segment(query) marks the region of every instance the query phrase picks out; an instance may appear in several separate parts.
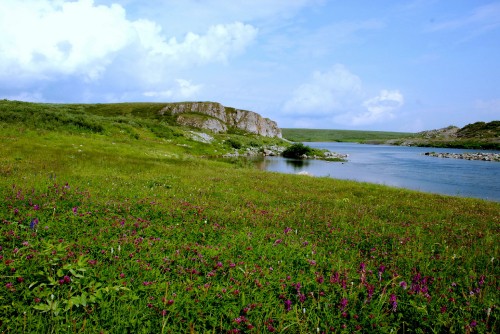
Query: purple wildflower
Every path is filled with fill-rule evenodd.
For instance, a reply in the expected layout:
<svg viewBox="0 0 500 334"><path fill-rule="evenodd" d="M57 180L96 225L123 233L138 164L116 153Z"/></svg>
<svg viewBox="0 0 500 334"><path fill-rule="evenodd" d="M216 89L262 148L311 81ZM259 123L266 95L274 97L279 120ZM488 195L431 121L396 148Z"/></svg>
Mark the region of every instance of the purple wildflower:
<svg viewBox="0 0 500 334"><path fill-rule="evenodd" d="M343 310L347 307L348 303L348 299L346 298L342 298L340 304L340 309Z"/></svg>
<svg viewBox="0 0 500 334"><path fill-rule="evenodd" d="M38 218L35 218L31 221L30 225L30 229L34 229L37 226L39 222Z"/></svg>
<svg viewBox="0 0 500 334"><path fill-rule="evenodd" d="M292 303L291 300L287 300L283 303L285 304L285 309L287 312L291 311L291 307Z"/></svg>
<svg viewBox="0 0 500 334"><path fill-rule="evenodd" d="M392 308L392 312L396 312L397 308L397 298L395 294L391 294L390 299L390 303Z"/></svg>

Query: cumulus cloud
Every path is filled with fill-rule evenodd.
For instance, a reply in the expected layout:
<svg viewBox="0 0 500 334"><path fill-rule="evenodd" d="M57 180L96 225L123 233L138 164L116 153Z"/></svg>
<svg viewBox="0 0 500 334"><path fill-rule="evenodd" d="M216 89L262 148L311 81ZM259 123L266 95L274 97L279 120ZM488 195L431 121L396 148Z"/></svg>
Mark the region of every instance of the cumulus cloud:
<svg viewBox="0 0 500 334"><path fill-rule="evenodd" d="M293 95L285 104L283 109L288 116L292 115L298 118L305 116L314 117L322 122L333 121L340 124L356 126L361 125L367 125L395 118L395 112L404 105L404 95L398 90L392 90L382 89L378 95L367 99L363 87L361 78L351 72L343 64L336 64L329 70L324 72L316 71L308 82L301 85L295 90ZM316 124L317 128L322 124Z"/></svg>
<svg viewBox="0 0 500 334"><path fill-rule="evenodd" d="M379 95L364 101L362 105L366 108L366 112L361 113L352 117L351 123L354 125L360 125L371 124L378 121L390 119L394 117L393 112L403 106L404 102L404 96L397 90L382 90Z"/></svg>
<svg viewBox="0 0 500 334"><path fill-rule="evenodd" d="M342 64L336 64L330 69L324 72L318 71L314 72L311 79L297 88L291 98L285 103L284 109L287 113L315 115L316 114L325 114L334 113L350 107L354 101L358 99L362 90L362 84L360 78L352 73Z"/></svg>
<svg viewBox="0 0 500 334"><path fill-rule="evenodd" d="M224 62L231 56L242 52L257 35L257 29L250 25L237 22L229 24L211 26L204 34L187 33L181 41L174 37L168 38L158 23L145 19L129 20L123 7L117 4L103 5L96 5L93 0L64 1L60 0L38 0L10 1L0 1L0 71L0 81L4 81L8 78L13 81L51 79L61 75L78 75L89 81L96 81L119 58L125 58L129 61L120 63L136 64L143 69L153 71L164 70L169 67L197 65L212 62ZM162 67L156 67L161 61Z"/></svg>
<svg viewBox="0 0 500 334"><path fill-rule="evenodd" d="M160 91L148 91L143 93L144 96L158 100L167 100L186 99L190 99L195 97L202 87L202 85L198 85L192 84L189 80L181 79L177 79L176 84L172 87L168 89Z"/></svg>

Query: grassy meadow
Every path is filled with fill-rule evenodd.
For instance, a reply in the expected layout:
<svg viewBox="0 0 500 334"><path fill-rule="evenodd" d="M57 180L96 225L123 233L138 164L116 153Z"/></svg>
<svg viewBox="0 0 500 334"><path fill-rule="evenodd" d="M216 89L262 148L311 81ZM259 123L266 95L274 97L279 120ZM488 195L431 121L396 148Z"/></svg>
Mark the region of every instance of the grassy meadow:
<svg viewBox="0 0 500 334"><path fill-rule="evenodd" d="M414 133L400 132L374 131L350 130L315 129L286 128L282 129L283 137L294 142L348 142L371 143L382 143L388 140L391 140L405 138L410 138L416 135Z"/></svg>
<svg viewBox="0 0 500 334"><path fill-rule="evenodd" d="M221 135L210 145L189 139L185 129L134 112L114 112L90 113L85 105L74 113L67 110L78 107L0 103L0 333L407 333L496 333L499 329L499 240L500 204L481 200L435 195L359 182L264 172L244 166L199 157L231 150L226 142L231 139L248 146L265 143L269 140L240 134ZM35 122L38 111L47 115Z"/></svg>

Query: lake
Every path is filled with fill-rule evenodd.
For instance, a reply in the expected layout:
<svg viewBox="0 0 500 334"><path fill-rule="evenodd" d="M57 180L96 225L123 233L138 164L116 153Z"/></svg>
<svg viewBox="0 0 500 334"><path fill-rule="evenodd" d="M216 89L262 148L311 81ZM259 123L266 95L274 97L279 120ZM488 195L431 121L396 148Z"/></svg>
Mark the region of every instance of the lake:
<svg viewBox="0 0 500 334"><path fill-rule="evenodd" d="M348 154L348 162L330 162L319 160L297 160L278 157L267 157L257 163L258 168L270 171L288 173L306 172L314 176L324 176L341 179L346 179L381 184L433 193L459 196L480 198L500 202L500 162L476 161L430 157L422 154L426 152L447 152L451 153L480 152L476 150L432 148L375 145L347 143L317 142L304 144L316 148L327 149L333 152Z"/></svg>

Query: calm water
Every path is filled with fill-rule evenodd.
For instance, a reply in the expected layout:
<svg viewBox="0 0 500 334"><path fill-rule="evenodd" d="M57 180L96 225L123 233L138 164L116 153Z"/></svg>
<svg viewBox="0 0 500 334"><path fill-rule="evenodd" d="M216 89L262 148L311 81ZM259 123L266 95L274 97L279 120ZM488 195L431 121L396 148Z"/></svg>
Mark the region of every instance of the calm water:
<svg viewBox="0 0 500 334"><path fill-rule="evenodd" d="M475 150L427 148L359 144L351 143L305 143L309 146L328 150L339 153L349 154L348 162L344 163L315 160L295 160L278 157L267 157L258 164L259 168L270 171L289 173L307 172L315 176L322 176L368 182L428 192L467 197L475 197L500 202L500 162L472 161L457 159L449 159L426 156L422 154L429 151L440 152L479 152Z"/></svg>

